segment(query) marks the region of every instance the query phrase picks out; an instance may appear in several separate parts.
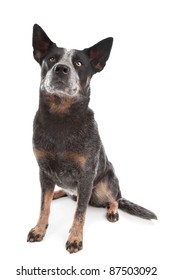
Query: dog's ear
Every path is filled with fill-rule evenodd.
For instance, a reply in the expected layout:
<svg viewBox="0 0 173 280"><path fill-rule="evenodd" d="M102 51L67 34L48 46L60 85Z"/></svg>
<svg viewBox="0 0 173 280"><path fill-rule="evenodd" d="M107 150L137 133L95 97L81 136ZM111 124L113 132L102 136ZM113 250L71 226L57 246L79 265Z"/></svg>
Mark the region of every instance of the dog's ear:
<svg viewBox="0 0 173 280"><path fill-rule="evenodd" d="M35 24L33 27L33 41L32 41L34 52L33 50L34 58L35 58L37 62L41 63L42 58L44 57L50 48L52 46L56 44L52 42L44 31L39 25Z"/></svg>
<svg viewBox="0 0 173 280"><path fill-rule="evenodd" d="M111 37L109 37L99 42L93 46L89 48L85 49L84 50L84 51L87 55L89 58L89 59L94 71L94 73L100 72L104 67L106 65L106 61L108 60L112 46L113 42L113 38Z"/></svg>

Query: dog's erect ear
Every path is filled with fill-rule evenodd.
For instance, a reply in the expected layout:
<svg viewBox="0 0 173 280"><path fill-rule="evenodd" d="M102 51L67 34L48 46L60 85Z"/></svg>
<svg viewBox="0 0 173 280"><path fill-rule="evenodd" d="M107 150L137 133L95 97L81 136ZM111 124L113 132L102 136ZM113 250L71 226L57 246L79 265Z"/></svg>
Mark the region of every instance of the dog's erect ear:
<svg viewBox="0 0 173 280"><path fill-rule="evenodd" d="M89 58L89 59L94 71L94 73L99 72L103 69L109 57L113 42L113 38L111 37L109 37L99 42L93 46L89 48L85 49L84 50L84 51L87 55Z"/></svg>
<svg viewBox="0 0 173 280"><path fill-rule="evenodd" d="M52 42L44 31L39 25L35 24L33 27L33 40L32 45L33 43L34 52L33 50L34 57L36 60L36 61L40 63L42 59L46 54L50 48L52 46L56 44Z"/></svg>

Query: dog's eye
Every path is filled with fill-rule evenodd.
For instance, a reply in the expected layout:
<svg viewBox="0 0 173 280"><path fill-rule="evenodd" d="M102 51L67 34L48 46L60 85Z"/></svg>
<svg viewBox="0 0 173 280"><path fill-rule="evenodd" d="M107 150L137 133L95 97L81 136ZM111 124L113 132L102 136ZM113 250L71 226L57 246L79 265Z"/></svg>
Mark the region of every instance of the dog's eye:
<svg viewBox="0 0 173 280"><path fill-rule="evenodd" d="M55 62L55 57L52 57L50 58L49 59L50 62Z"/></svg>
<svg viewBox="0 0 173 280"><path fill-rule="evenodd" d="M75 64L77 67L81 67L82 66L82 62L80 61L76 61Z"/></svg>

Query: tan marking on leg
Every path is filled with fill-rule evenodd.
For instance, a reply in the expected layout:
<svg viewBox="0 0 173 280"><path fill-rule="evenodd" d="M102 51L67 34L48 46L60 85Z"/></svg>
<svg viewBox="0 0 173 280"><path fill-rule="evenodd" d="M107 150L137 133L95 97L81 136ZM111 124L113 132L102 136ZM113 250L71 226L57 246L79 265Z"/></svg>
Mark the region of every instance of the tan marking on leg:
<svg viewBox="0 0 173 280"><path fill-rule="evenodd" d="M61 155L68 159L70 159L70 160L75 162L77 164L82 168L84 168L85 164L86 164L87 158L86 156L82 154L69 151L67 151L65 152Z"/></svg>
<svg viewBox="0 0 173 280"><path fill-rule="evenodd" d="M37 225L29 232L28 237L28 241L33 242L37 241L41 241L43 238L45 234L48 224L48 220L50 212L50 206L53 196L53 191L50 191L50 190L45 193L43 204L43 207L40 212L40 216Z"/></svg>
<svg viewBox="0 0 173 280"><path fill-rule="evenodd" d="M68 240L66 244L66 248L69 252L70 253L75 253L82 249L83 243L82 245L83 237L83 228L85 220L85 213L83 216L79 218L75 217L73 223L73 224L70 230L70 234Z"/></svg>
<svg viewBox="0 0 173 280"><path fill-rule="evenodd" d="M111 222L115 222L119 219L118 210L118 202L114 200L110 202L109 203L107 209L107 213L106 215L107 219Z"/></svg>
<svg viewBox="0 0 173 280"><path fill-rule="evenodd" d="M108 187L107 182L103 181L100 182L96 185L95 190L96 194L101 197L108 196L110 196L111 193Z"/></svg>
<svg viewBox="0 0 173 280"><path fill-rule="evenodd" d="M40 227L44 226L48 224L48 220L50 212L50 207L53 196L53 193L55 192L48 190L50 191L46 191L44 198L43 205L43 209L41 211L40 216L38 222L37 226L38 224Z"/></svg>
<svg viewBox="0 0 173 280"><path fill-rule="evenodd" d="M58 153L54 155L50 152L48 152L44 150L34 148L34 153L37 159L37 160L48 159L52 158L57 157L67 160L69 159L70 160L74 162L82 168L84 168L85 164L86 164L87 158L86 156L80 153L75 152L67 151L60 153Z"/></svg>
<svg viewBox="0 0 173 280"><path fill-rule="evenodd" d="M93 193L92 195L94 200L96 200L97 203L104 206L104 204L106 205L109 201L113 199L112 194L108 186L107 181L102 181L98 183L94 188Z"/></svg>
<svg viewBox="0 0 173 280"><path fill-rule="evenodd" d="M55 191L53 195L53 200L63 197L67 196L67 193L63 190L57 190L59 191Z"/></svg>
<svg viewBox="0 0 173 280"><path fill-rule="evenodd" d="M112 213L112 212L116 213L118 210L118 202L116 201L112 201L111 203L110 201L108 208L107 213Z"/></svg>
<svg viewBox="0 0 173 280"><path fill-rule="evenodd" d="M46 158L49 158L53 157L53 154L44 150L42 150L34 148L34 153L38 161L39 160Z"/></svg>

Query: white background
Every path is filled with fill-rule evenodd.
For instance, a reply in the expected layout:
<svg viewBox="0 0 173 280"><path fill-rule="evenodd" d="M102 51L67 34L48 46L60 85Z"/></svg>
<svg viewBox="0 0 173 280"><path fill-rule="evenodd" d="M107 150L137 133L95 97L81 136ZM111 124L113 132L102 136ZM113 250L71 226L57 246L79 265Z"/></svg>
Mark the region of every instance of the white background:
<svg viewBox="0 0 173 280"><path fill-rule="evenodd" d="M16 276L16 269L22 266L29 268L37 267L46 268L67 268L72 265L79 269L84 268L97 268L108 271L100 276L90 276L90 279L171 279L172 228L173 148L172 122L173 118L172 100L173 88L173 8L170 1L137 0L127 1L92 1L57 1L7 1L1 1L0 14L1 56L0 60L1 82L0 94L1 166L1 218L0 241L1 267L0 271L1 279L61 279L61 276ZM39 65L32 58L32 27L34 23L40 24L52 40L62 47L82 49L88 47L109 36L114 37L114 43L110 58L103 72L96 75L92 81L91 102L90 106L94 109L100 132L107 153L114 166L120 182L123 196L154 211L158 217L158 221L147 221L131 216L120 211L120 221L114 225L105 220L105 210L88 207L84 234L84 248L80 253L70 255L65 249L65 245L75 209L75 203L67 198L52 202L50 221L46 236L42 243L26 243L27 233L37 222L40 204L40 190L37 165L32 150L32 122L38 106L38 93L40 77ZM109 276L109 266L157 266L159 276ZM87 279L89 276L67 276L62 279Z"/></svg>

